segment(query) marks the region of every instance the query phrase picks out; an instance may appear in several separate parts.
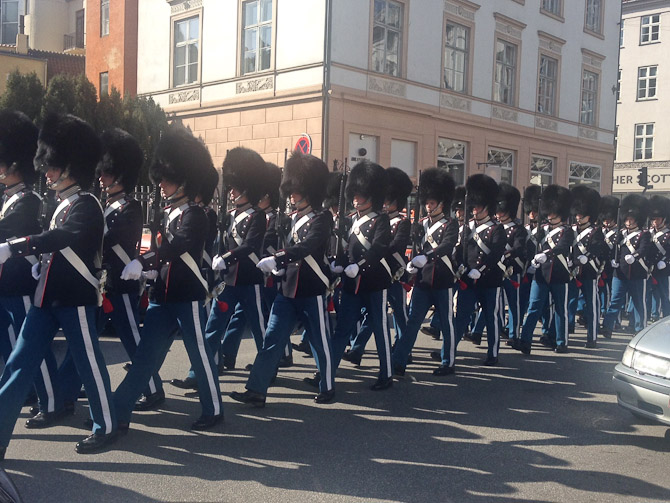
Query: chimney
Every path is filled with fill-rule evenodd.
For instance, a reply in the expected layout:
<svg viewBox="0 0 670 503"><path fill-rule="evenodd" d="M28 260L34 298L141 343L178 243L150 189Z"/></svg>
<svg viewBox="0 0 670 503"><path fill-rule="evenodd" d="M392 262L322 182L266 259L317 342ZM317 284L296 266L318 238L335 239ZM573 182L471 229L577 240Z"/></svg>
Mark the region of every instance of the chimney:
<svg viewBox="0 0 670 503"><path fill-rule="evenodd" d="M28 48L29 50L28 41L28 35L23 34L19 32L16 39L16 53L25 55L28 54Z"/></svg>

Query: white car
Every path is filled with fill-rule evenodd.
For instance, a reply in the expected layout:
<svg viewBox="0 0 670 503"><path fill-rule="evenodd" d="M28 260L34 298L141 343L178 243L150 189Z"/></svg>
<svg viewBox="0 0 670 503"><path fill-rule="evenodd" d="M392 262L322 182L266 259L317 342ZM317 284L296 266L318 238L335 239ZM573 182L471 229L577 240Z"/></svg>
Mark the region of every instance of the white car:
<svg viewBox="0 0 670 503"><path fill-rule="evenodd" d="M627 409L637 416L650 419L670 426L670 316L662 320L646 328L637 334L628 345L623 355L622 360L615 368L613 379L619 405Z"/></svg>

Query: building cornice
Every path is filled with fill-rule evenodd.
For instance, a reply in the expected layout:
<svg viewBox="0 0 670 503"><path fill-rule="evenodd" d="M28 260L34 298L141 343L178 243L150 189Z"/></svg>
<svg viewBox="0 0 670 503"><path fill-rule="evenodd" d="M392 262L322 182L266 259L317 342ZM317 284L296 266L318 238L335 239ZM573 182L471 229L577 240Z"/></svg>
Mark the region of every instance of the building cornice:
<svg viewBox="0 0 670 503"><path fill-rule="evenodd" d="M661 8L670 8L670 0L630 0L622 3L622 14L628 14Z"/></svg>

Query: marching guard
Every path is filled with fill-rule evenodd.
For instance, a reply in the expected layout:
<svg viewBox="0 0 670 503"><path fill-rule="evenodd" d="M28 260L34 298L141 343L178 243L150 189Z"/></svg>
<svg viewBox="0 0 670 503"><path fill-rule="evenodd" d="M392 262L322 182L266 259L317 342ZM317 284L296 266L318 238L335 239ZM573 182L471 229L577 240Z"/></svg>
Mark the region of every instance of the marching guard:
<svg viewBox="0 0 670 503"><path fill-rule="evenodd" d="M294 152L285 165L280 189L283 196L289 197L296 210L292 217L292 225L286 247L261 260L256 267L265 273L273 273L281 282L281 289L273 303L262 348L257 355L251 369L245 393L234 392L230 394L234 400L260 407L265 405L267 390L276 374L279 362L293 330L299 321L304 326L319 372L319 393L315 398L316 403L329 403L334 397L332 360L326 298L330 284L330 274L326 254L333 224L332 213L321 208L325 193L329 171L324 162L314 156Z"/></svg>
<svg viewBox="0 0 670 503"><path fill-rule="evenodd" d="M653 259L651 260L652 268L652 288L660 302L661 314L664 317L670 316L670 289L668 277L670 273L668 266L668 262L670 262L670 230L667 223L670 219L670 201L666 197L655 195L650 198L650 212L649 216L651 227L650 226Z"/></svg>
<svg viewBox="0 0 670 503"><path fill-rule="evenodd" d="M111 399L110 380L99 345L96 324L101 297L98 275L101 265L104 224L103 210L97 198L84 190L92 185L101 151L100 141L90 125L72 115L50 115L46 119L39 134L35 165L45 172L48 186L56 191L59 203L53 215L48 229L42 233L16 238L0 245L0 263L4 263L11 257L41 256L39 278L33 303L27 314L16 345L7 362L0 384L0 452L3 456L22 405L42 360L59 328L63 330L78 373L86 390L93 422L92 434L75 445L78 453L87 453L100 450L115 440L117 431L115 409ZM147 374L143 387L149 382Z"/></svg>
<svg viewBox="0 0 670 503"><path fill-rule="evenodd" d="M393 351L394 374L401 376L405 375L406 367L420 328L430 307L434 306L439 320L443 341L440 365L432 374L441 376L453 374L456 352L456 343L453 322L453 288L455 277L452 256L458 237L458 222L445 214L445 208L450 208L456 184L446 170L439 168L430 168L422 172L419 182L419 191L418 196L428 215L423 221L423 234L419 248L419 253L408 263L406 270L411 275L415 275L407 325L397 342Z"/></svg>
<svg viewBox="0 0 670 503"><path fill-rule="evenodd" d="M175 332L180 331L197 383L203 413L190 427L194 430L203 430L211 428L224 419L216 367L211 349L205 340L205 317L204 302L208 292L208 286L200 271L208 224L207 217L202 207L195 202L201 179L212 164L211 158L204 144L181 126L174 126L163 134L155 152L150 174L154 183L160 184L162 199L166 201L161 242L156 251L150 250L130 262L122 271L121 280L138 280L143 274L155 282L149 293L149 303L144 320L143 333L132 361L132 366L114 394L114 401L118 412L120 428L127 429L137 400L151 377L159 370L171 345Z"/></svg>
<svg viewBox="0 0 670 503"><path fill-rule="evenodd" d="M548 185L541 194L539 210L547 219L548 225L546 229L540 228L537 235L538 241L536 252L531 262L535 272L531 288L529 304L520 339L513 347L525 354L530 354L533 335L536 325L543 313L551 295L555 309L554 321L556 337L556 353L567 353L568 341L568 323L567 319L568 295L568 284L571 278L571 253L575 234L567 222L570 212L572 198L569 189L556 185ZM542 219L538 216L538 226Z"/></svg>
<svg viewBox="0 0 670 503"><path fill-rule="evenodd" d="M614 273L612 262L615 256L615 250L617 245L619 205L619 199L613 196L604 196L600 199L598 220L602 226L602 230L604 237L604 241L607 247L607 255L603 259L603 269L599 283L599 291L601 312L599 316L603 316L609 307L612 289L612 281Z"/></svg>

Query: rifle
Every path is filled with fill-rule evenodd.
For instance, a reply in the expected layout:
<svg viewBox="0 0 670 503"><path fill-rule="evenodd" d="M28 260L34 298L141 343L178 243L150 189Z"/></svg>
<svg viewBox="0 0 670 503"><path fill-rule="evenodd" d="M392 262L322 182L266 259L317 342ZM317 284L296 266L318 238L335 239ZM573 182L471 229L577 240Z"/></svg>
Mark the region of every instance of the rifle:
<svg viewBox="0 0 670 503"><path fill-rule="evenodd" d="M416 194L413 211L414 215L412 226L412 246L411 257L414 258L418 254L421 240L421 227L420 218L421 208L420 199L421 177L421 170L419 170L417 179Z"/></svg>
<svg viewBox="0 0 670 503"><path fill-rule="evenodd" d="M342 175L340 181L338 201L338 210L336 228L335 234L337 239L335 249L335 259L338 264L344 263L342 255L344 250L342 242L345 238L345 231L346 223L345 219L346 211L346 203L345 190L348 176L347 169L348 167L347 162L347 158L345 158Z"/></svg>
<svg viewBox="0 0 670 503"><path fill-rule="evenodd" d="M620 249L621 233L622 231L621 226L621 222L620 203L617 209L617 231L615 235L616 236L615 241L615 250L614 259L615 263L619 263L620 253Z"/></svg>
<svg viewBox="0 0 670 503"><path fill-rule="evenodd" d="M286 203L286 199L282 200L280 196L280 200L277 209L277 213L275 223L275 230L277 237L277 250L281 250L285 247L284 236L283 222L285 218ZM285 148L284 157L284 167L285 167L288 155L288 150L289 149Z"/></svg>
<svg viewBox="0 0 670 503"><path fill-rule="evenodd" d="M153 184L153 190L150 199L150 203L148 211L148 223L151 236L150 239L150 250L155 252L158 247L158 233L159 233L162 221L161 201L159 184Z"/></svg>

